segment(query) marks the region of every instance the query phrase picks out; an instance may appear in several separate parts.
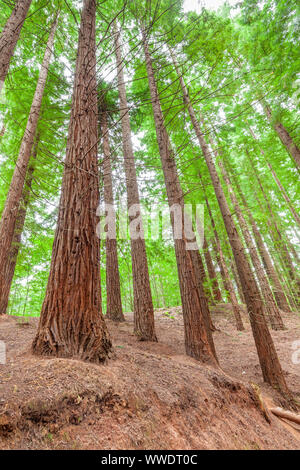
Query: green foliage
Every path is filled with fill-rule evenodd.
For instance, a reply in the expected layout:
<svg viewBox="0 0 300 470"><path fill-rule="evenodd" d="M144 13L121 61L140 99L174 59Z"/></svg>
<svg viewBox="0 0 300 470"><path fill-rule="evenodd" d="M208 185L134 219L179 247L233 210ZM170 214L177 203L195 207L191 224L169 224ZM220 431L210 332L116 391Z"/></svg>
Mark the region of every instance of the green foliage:
<svg viewBox="0 0 300 470"><path fill-rule="evenodd" d="M204 119L206 140L211 136L231 166L282 276L287 276L272 241L268 226L269 214L256 180L255 171L259 172L285 241L295 244L295 222L267 166L267 160L271 162L295 209L299 209L299 175L263 110L264 100L272 108L272 123L281 122L299 145L299 114L296 82L299 72L299 6L296 0L242 1L238 16L231 16L228 5L217 13L204 9L198 14L191 12L183 14L181 1L174 2L170 0L121 2L108 0L97 5L97 68L98 91L110 113L110 133L113 158L113 178L116 201L126 197L122 161L122 150L111 24L116 17L122 29L122 40L125 51L124 63L139 186L142 198L146 205L167 201L157 143L140 33L141 26L147 31L163 112L172 143L186 202L205 203L199 176L203 179L227 261L233 259L205 164L191 125L168 46L174 51L198 117ZM51 22L57 9L61 10L55 42L54 56L50 67L38 129L38 148L30 201L10 299L9 313L20 315L39 315L48 277L62 175L70 108L81 1L51 2L34 0L20 36L0 103L1 122L0 153L1 174L0 207L2 211L26 124ZM169 307L181 304L173 245L165 240L147 240L146 244L154 304L158 307ZM118 249L122 296L125 310L133 310L132 278L129 240L118 240ZM104 311L106 302L105 279L105 248L101 247L101 276ZM0 29L11 12L11 2L3 2L0 14ZM207 212L205 212L205 230L209 241L213 235ZM259 141L254 140L249 131L250 125L255 131ZM99 146L99 159L101 164L101 146Z"/></svg>

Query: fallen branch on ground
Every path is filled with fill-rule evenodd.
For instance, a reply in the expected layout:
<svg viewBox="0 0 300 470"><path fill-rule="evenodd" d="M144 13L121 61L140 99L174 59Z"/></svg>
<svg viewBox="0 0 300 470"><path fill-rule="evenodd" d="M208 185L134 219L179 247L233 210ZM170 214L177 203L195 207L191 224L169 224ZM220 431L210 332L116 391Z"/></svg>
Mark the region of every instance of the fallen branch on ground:
<svg viewBox="0 0 300 470"><path fill-rule="evenodd" d="M270 411L275 415L281 418L284 418L294 422L298 424L300 424L300 415L291 412L283 409L280 407L276 407L278 408L270 408Z"/></svg>

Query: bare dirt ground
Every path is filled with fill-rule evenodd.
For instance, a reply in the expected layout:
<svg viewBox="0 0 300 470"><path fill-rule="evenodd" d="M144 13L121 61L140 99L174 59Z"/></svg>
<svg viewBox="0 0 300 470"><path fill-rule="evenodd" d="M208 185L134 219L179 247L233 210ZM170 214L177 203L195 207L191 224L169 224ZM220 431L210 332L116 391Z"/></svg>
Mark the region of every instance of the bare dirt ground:
<svg viewBox="0 0 300 470"><path fill-rule="evenodd" d="M114 342L114 354L102 367L77 360L39 358L30 354L30 346L39 319L30 317L24 325L21 318L9 316L0 316L0 340L5 341L7 349L7 363L0 366L0 449L300 449L300 431L261 408L259 397L268 405L283 405L282 399L263 382L254 343L249 324L245 316L246 332L236 332L229 306L222 304L212 309L213 320L218 330L213 334L221 367L218 371L184 355L183 322L180 308L160 309L155 313L158 343L139 342L132 333L133 325L132 314L126 314L126 322L118 325L107 321ZM272 333L289 387L300 403L300 365L292 362L292 342L300 339L299 315L295 314L283 317L288 330Z"/></svg>

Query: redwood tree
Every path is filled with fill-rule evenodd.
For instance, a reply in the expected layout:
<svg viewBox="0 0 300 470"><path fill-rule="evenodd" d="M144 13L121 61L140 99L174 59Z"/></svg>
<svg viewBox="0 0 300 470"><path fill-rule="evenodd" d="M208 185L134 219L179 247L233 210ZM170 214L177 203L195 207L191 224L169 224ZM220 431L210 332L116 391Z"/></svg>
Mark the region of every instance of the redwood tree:
<svg viewBox="0 0 300 470"><path fill-rule="evenodd" d="M208 272L212 285L213 297L216 303L217 302L222 302L222 296L219 287L215 269L213 263L206 237L204 237L204 241L203 246L204 255Z"/></svg>
<svg viewBox="0 0 300 470"><path fill-rule="evenodd" d="M0 36L0 93L4 82L9 68L11 58L14 52L15 47L19 38L20 34L22 28L32 0L18 0Z"/></svg>
<svg viewBox="0 0 300 470"><path fill-rule="evenodd" d="M171 221L173 229L174 241L183 313L185 338L185 348L188 355L204 362L209 362L216 364L216 355L211 334L208 305L201 282L200 281L201 290L198 289L199 283L196 277L195 272L196 267L190 252L187 248L187 244L184 235L183 215L184 209L184 203L183 192L179 181L176 164L165 124L160 102L148 43L145 28L142 28L142 39L146 63L147 74L159 150L164 176L168 200L170 210L175 204L181 209L181 218L182 238L175 238L174 222L178 223L178 218L175 222L175 214L171 212Z"/></svg>
<svg viewBox="0 0 300 470"><path fill-rule="evenodd" d="M293 159L295 163L299 171L300 169L300 149L294 141L290 134L284 125L278 120L273 118L272 110L268 104L263 100L263 107L266 115L268 119L278 136L284 146Z"/></svg>
<svg viewBox="0 0 300 470"><path fill-rule="evenodd" d="M263 309L263 305L257 285L246 255L231 213L212 157L212 153L207 144L203 133L190 99L188 91L178 67L174 54L172 54L174 64L182 90L184 101L189 113L191 121L204 156L209 172L231 246L244 294L254 338L262 371L264 380L277 389L291 398L272 338L267 325Z"/></svg>
<svg viewBox="0 0 300 470"><path fill-rule="evenodd" d="M101 90L98 95L100 131L101 131L103 155L102 168L104 192L104 203L107 209L110 219L110 230L107 234L105 245L106 251L106 277L107 305L106 316L112 320L117 321L125 321L122 308L119 270L117 249L116 230L116 219L114 206L111 159L111 154L109 138L108 121L109 111L107 103L105 90Z"/></svg>
<svg viewBox="0 0 300 470"><path fill-rule="evenodd" d="M20 150L6 200L0 223L0 305L5 305L5 297L7 296L5 279L7 266L9 262L9 255L13 239L17 217L29 161L31 156L39 118L44 90L45 88L52 51L58 16L53 23L46 47L45 53L29 115L26 127L21 144Z"/></svg>
<svg viewBox="0 0 300 470"><path fill-rule="evenodd" d="M77 358L98 363L103 362L111 349L111 340L101 312L100 269L100 242L96 232L98 218L96 214L99 201L99 178L97 154L97 96L95 28L96 0L85 0L81 18L70 121L57 227L53 247L49 278L37 333L32 346L34 354Z"/></svg>
<svg viewBox="0 0 300 470"><path fill-rule="evenodd" d="M157 341L154 323L154 315L147 259L145 241L142 236L143 232L141 217L140 200L136 174L134 155L131 137L131 130L129 113L124 76L124 64L120 41L120 34L115 21L114 26L115 52L117 65L117 73L122 132L122 138L125 174L126 179L127 199L128 210L135 206L138 209L136 215L128 217L131 223L135 218L140 218L140 225L139 229L141 236L137 236L130 231L132 266L134 301L134 329L135 333L140 340Z"/></svg>
<svg viewBox="0 0 300 470"><path fill-rule="evenodd" d="M257 276L261 291L263 300L265 300L265 309L268 314L272 328L276 330L281 330L285 328L278 308L272 293L268 280L266 276L252 237L238 201L231 183L230 178L221 160L220 159L219 164L223 177L229 191L229 195L234 207L244 239L250 255L251 260Z"/></svg>
<svg viewBox="0 0 300 470"><path fill-rule="evenodd" d="M13 237L8 259L6 271L4 279L4 283L1 290L2 294L0 301L0 312L5 313L7 309L11 287L13 279L19 251L21 244L21 238L24 226L28 206L29 202L34 169L34 160L37 154L38 140L38 136L37 136L34 148L32 161L29 165L23 190L20 205L18 209Z"/></svg>

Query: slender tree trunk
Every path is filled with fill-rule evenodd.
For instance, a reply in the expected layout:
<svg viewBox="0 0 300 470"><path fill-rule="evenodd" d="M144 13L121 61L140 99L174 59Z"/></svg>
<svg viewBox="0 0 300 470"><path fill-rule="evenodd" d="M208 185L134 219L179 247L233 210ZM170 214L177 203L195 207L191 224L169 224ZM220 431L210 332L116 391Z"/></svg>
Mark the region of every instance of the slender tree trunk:
<svg viewBox="0 0 300 470"><path fill-rule="evenodd" d="M287 130L281 122L273 122L272 113L270 106L263 102L263 107L266 115L269 121L272 125L275 131L288 152L292 157L295 163L300 171L300 151L299 147L295 143Z"/></svg>
<svg viewBox="0 0 300 470"><path fill-rule="evenodd" d="M214 246L217 260L221 273L225 290L232 305L233 312L235 319L237 331L242 331L245 329L242 321L241 312L236 296L232 282L226 264L221 246L219 237L217 232L215 223L209 203L201 176L200 177L204 193L205 200L214 234L215 242Z"/></svg>
<svg viewBox="0 0 300 470"><path fill-rule="evenodd" d="M183 218L184 208L184 202L182 189L179 180L175 160L165 125L160 103L149 49L145 32L143 29L142 34L147 73L150 92L155 125L158 145L161 159L169 205L171 213L171 222L173 230L175 250L182 303L185 338L185 347L187 355L199 360L216 364L216 354L213 346L213 342L209 325L209 313L208 306L201 283L201 291L199 290L191 253L187 248L184 236ZM175 234L175 225L180 223L182 231L182 236L177 238ZM175 205L180 208L179 221L175 216L172 210Z"/></svg>
<svg viewBox="0 0 300 470"><path fill-rule="evenodd" d="M194 110L191 103L188 92L183 80L182 76L179 72L178 67L173 53L173 58L181 86L185 103L188 109L192 123L206 162L211 178L222 215L230 243L243 289L255 342L262 371L264 380L273 387L278 389L283 393L291 397L281 367L273 341L266 322L263 311L263 305L257 285L249 264L226 200L210 151L206 143Z"/></svg>
<svg viewBox="0 0 300 470"><path fill-rule="evenodd" d="M215 302L210 289L209 284L206 273L202 257L199 251L197 251L195 260L196 262L196 266L198 266L198 268L197 272L199 273L201 284L203 285L206 298L209 299L211 305L215 305Z"/></svg>
<svg viewBox="0 0 300 470"><path fill-rule="evenodd" d="M300 149L295 143L287 130L282 123L278 122L273 122L272 111L269 105L268 105L261 92L256 92L258 98L261 102L263 108L267 118L277 134L287 151L292 157L299 172L300 169ZM234 61L241 70L243 64L241 60L233 55L231 51L228 51ZM251 80L255 89L258 90L259 83L254 80Z"/></svg>
<svg viewBox="0 0 300 470"><path fill-rule="evenodd" d="M136 215L128 217L131 223L136 217L140 219L140 232L141 236L137 238L130 232L131 244L132 267L133 279L134 301L134 329L135 333L140 340L157 341L155 332L153 307L150 284L145 242L143 238L143 230L141 218L140 200L137 182L136 172L133 149L131 138L131 132L129 112L126 94L123 67L124 69L120 40L120 34L117 30L117 26L114 22L115 53L117 62L118 84L121 119L124 162L126 181L128 210L135 206L137 209Z"/></svg>
<svg viewBox="0 0 300 470"><path fill-rule="evenodd" d="M101 312L100 279L100 241L96 232L99 219L96 214L99 201L99 178L97 152L97 96L95 26L96 0L85 0L82 12L75 73L71 114L67 143L67 147L57 227L54 239L49 277L37 334L33 342L32 349L34 353L48 356L69 357L100 363L106 359L111 349L111 340Z"/></svg>
<svg viewBox="0 0 300 470"><path fill-rule="evenodd" d="M297 297L298 298L297 303L299 302L300 296L300 280L298 274L295 269L288 249L285 241L282 235L282 232L279 228L268 197L265 191L258 172L250 158L248 151L246 151L246 154L250 163L264 199L267 207L268 213L270 217L267 222L270 228L271 234L275 244L275 248L280 251L283 263L291 281L295 284L295 289Z"/></svg>
<svg viewBox="0 0 300 470"><path fill-rule="evenodd" d="M276 330L281 330L285 328L280 314L267 279L262 266L260 260L245 219L236 196L229 176L221 160L219 160L219 165L225 182L228 188L230 198L234 207L244 239L249 250L250 257L257 276L265 304L265 308L268 314L272 328Z"/></svg>
<svg viewBox="0 0 300 470"><path fill-rule="evenodd" d="M207 291L204 287L204 283L206 276L201 256L198 250L191 250L191 256L195 273L195 277L197 282L199 292L201 293L201 301L203 305L203 309L207 312L205 319L206 319L206 327L213 331L217 330L213 324L209 308L208 299L208 295ZM211 335L207 336L211 342L211 347L215 352L214 344Z"/></svg>
<svg viewBox="0 0 300 470"><path fill-rule="evenodd" d="M15 47L19 38L20 34L22 28L32 0L18 0L15 7L12 12L0 36L0 93L9 69L10 61L12 56L14 52Z"/></svg>
<svg viewBox="0 0 300 470"><path fill-rule="evenodd" d="M107 110L103 109L100 118L100 125L102 137L103 157L103 173L104 195L104 202L108 209L110 223L110 227L113 231L111 238L109 233L107 234L106 243L106 279L107 301L107 307L106 316L114 321L125 321L122 308L120 281L117 250L116 229L116 216L114 208L113 187L112 180L111 157L107 119Z"/></svg>
<svg viewBox="0 0 300 470"><path fill-rule="evenodd" d="M236 284L241 303L245 303L245 300L242 288L238 274L235 264L234 260L233 260L230 267L234 278L235 284Z"/></svg>
<svg viewBox="0 0 300 470"><path fill-rule="evenodd" d="M288 206L295 220L299 227L300 227L300 218L293 205L289 197L279 179L276 173L271 164L268 160L263 149L261 147L259 143L259 141L256 135L250 125L248 123L248 127L251 134L254 139L259 145L260 151L266 162L278 187L280 192Z"/></svg>
<svg viewBox="0 0 300 470"><path fill-rule="evenodd" d="M272 257L274 266L276 270L277 275L281 278L281 282L285 284L285 291L288 297L289 302L293 309L297 309L297 306L295 302L295 296L293 290L293 281L290 275L288 267L286 263L287 259L286 259L282 245L284 245L283 239L281 237L280 233L277 233L275 226L276 222L273 218L274 216L272 212L270 213L271 219L267 218L268 234L272 241L272 247L273 255ZM254 191L255 198L259 206L262 213L269 209L265 198L265 204L262 203L256 191ZM278 261L279 265L274 263Z"/></svg>
<svg viewBox="0 0 300 470"><path fill-rule="evenodd" d="M273 265L272 260L269 254L262 237L260 231L252 214L248 204L239 184L237 180L233 174L234 181L243 204L247 212L252 229L255 241L262 260L264 265L265 270L270 280L274 293L277 304L280 309L286 312L291 312L285 293L275 269Z"/></svg>
<svg viewBox="0 0 300 470"><path fill-rule="evenodd" d="M2 288L2 296L0 300L0 311L3 315L6 313L8 304L11 287L13 279L19 251L21 244L21 238L24 226L28 206L30 197L31 187L34 169L34 161L29 166L26 177L25 185L24 186L21 201L18 211L15 227L13 238L10 250L6 273L5 278L5 282ZM35 159L37 154L38 138L36 138L35 147L33 153L33 158Z"/></svg>
<svg viewBox="0 0 300 470"><path fill-rule="evenodd" d="M222 298L218 283L218 282L215 270L207 242L206 237L204 237L204 242L203 247L204 255L208 272L209 276L210 279L212 283L213 297L216 303L221 302L222 302Z"/></svg>
<svg viewBox="0 0 300 470"><path fill-rule="evenodd" d="M228 285L228 279L231 281L230 279L226 277L223 265L221 262L221 256L223 260L224 258L223 253L220 253L220 249L221 249L220 245L218 245L215 239L212 242L212 246L214 251L216 260L219 267L222 281L225 298L226 301L232 303L232 300L230 296L230 289ZM233 290L234 292L234 288L233 286Z"/></svg>
<svg viewBox="0 0 300 470"><path fill-rule="evenodd" d="M9 259L9 254L14 234L19 205L21 200L29 160L32 153L37 126L40 113L41 105L51 57L57 23L57 17L52 26L47 45L35 93L30 111L26 128L22 141L17 161L3 211L0 224L0 304L2 304L2 298L7 294L3 291L5 284L5 276Z"/></svg>
<svg viewBox="0 0 300 470"><path fill-rule="evenodd" d="M293 205L288 195L280 181L275 171L269 161L267 161L267 164L278 187L282 196L287 204L298 226L300 227L300 218Z"/></svg>

